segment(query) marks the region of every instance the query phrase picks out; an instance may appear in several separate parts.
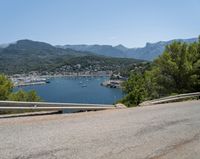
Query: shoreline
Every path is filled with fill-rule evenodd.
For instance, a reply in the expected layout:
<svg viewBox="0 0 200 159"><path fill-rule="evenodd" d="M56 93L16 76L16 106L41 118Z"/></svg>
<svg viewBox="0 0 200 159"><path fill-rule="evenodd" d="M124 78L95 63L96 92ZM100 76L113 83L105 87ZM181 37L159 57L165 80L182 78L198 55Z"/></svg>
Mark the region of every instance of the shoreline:
<svg viewBox="0 0 200 159"><path fill-rule="evenodd" d="M104 74L99 75L97 74L81 74L79 75L43 75L39 76L41 75L32 76L34 75L30 76L31 75L27 76L23 75L19 77L10 77L14 84L14 87L21 87L25 86L38 85L48 84L50 82L47 80L55 78L72 77L76 77L74 78L79 77L110 77L110 75L106 74L102 75ZM26 82L27 77L28 78L32 78L36 79L34 82L34 80L31 82ZM38 79L42 79L44 81L37 81Z"/></svg>
<svg viewBox="0 0 200 159"><path fill-rule="evenodd" d="M20 87L27 86L36 85L40 85L47 84L47 82L31 82L33 83L29 83L17 84L13 86L16 87Z"/></svg>
<svg viewBox="0 0 200 159"><path fill-rule="evenodd" d="M104 74L106 75L91 74L83 74L79 75L42 75L37 77L45 78L49 78L64 77L110 77L111 75L110 74L108 75Z"/></svg>

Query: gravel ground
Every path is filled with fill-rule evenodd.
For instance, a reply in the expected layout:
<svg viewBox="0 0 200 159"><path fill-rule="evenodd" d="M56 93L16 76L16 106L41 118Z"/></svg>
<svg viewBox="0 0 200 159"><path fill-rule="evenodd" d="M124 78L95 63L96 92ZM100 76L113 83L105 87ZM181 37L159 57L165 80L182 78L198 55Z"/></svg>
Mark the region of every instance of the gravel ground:
<svg viewBox="0 0 200 159"><path fill-rule="evenodd" d="M94 112L89 112L73 114L61 114L42 116L38 116L15 118L0 119L0 159L57 159L63 159L157 159L166 158L170 159L174 158L179 159L200 159L200 101L189 101L191 102L186 102L166 104L144 107L125 109L110 110Z"/></svg>

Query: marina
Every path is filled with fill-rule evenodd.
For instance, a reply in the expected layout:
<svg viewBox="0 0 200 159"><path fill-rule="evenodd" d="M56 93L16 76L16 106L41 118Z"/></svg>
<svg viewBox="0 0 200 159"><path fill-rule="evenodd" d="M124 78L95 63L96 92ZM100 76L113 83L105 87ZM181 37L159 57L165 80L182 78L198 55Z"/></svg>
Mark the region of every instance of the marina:
<svg viewBox="0 0 200 159"><path fill-rule="evenodd" d="M50 83L50 82L47 78L43 78L35 76L26 76L28 77L24 76L26 77L14 77L10 78L14 85L14 87L26 86L33 85L40 85L48 83Z"/></svg>

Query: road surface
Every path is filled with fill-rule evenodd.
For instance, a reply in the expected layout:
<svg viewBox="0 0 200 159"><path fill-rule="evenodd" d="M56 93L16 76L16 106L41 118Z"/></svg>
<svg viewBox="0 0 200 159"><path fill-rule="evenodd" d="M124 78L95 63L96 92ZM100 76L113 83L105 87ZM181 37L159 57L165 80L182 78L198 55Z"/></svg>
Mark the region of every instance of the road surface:
<svg viewBox="0 0 200 159"><path fill-rule="evenodd" d="M179 159L200 159L200 101L191 101L189 102L176 103L126 109L110 110L72 114L53 115L43 116L0 119L0 158L5 159L57 159L55 158L62 159L170 159L174 158Z"/></svg>

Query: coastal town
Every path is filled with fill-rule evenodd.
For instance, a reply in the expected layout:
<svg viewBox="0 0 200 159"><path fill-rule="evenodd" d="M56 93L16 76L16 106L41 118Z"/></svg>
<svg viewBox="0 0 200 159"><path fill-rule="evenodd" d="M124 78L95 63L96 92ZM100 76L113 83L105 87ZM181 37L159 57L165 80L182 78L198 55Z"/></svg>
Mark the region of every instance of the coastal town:
<svg viewBox="0 0 200 159"><path fill-rule="evenodd" d="M85 71L83 72L66 72L54 74L42 75L40 73L36 72L31 72L27 74L15 74L11 76L9 76L10 79L13 83L14 87L26 86L33 85L39 85L46 84L50 83L50 79L52 78L61 77L97 77L95 76L104 77L109 77L109 80L105 80L105 81L101 83L101 85L106 87L113 88L121 88L121 86L125 78L124 78L118 74L113 74L113 72L111 71L97 71L95 72Z"/></svg>

